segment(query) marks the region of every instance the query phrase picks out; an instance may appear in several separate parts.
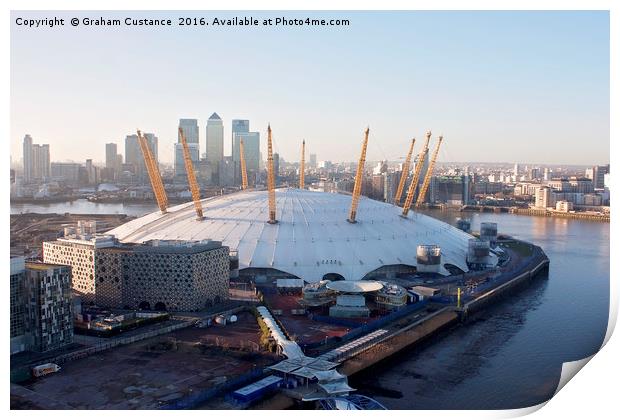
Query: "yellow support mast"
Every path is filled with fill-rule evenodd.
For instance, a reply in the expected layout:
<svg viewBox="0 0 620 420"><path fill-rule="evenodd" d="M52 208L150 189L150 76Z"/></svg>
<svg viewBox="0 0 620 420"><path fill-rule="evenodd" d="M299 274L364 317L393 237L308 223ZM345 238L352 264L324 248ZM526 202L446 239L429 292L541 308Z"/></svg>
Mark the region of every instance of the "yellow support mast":
<svg viewBox="0 0 620 420"><path fill-rule="evenodd" d="M357 168L354 187L352 195L352 199L351 206L349 214L348 222L352 223L356 223L356 214L362 187L363 175L364 168L369 134L369 127L365 131L364 140L360 157Z"/></svg>
<svg viewBox="0 0 620 420"><path fill-rule="evenodd" d="M276 216L275 188L275 181L273 160L272 139L272 131L270 125L268 125L268 162L267 160L268 168L268 193L269 215L269 219L268 223L273 224L277 223Z"/></svg>
<svg viewBox="0 0 620 420"><path fill-rule="evenodd" d="M150 150L147 139L142 134L140 130L137 130L138 140L144 159L146 168L153 190L157 203L162 214L167 212L168 201L159 170Z"/></svg>
<svg viewBox="0 0 620 420"><path fill-rule="evenodd" d="M244 148L244 143L242 137L240 140L240 163L241 167L242 183L242 187L241 185L242 190L246 190L248 188L248 184L246 166Z"/></svg>
<svg viewBox="0 0 620 420"><path fill-rule="evenodd" d="M300 184L299 188L303 190L305 186L305 140L303 140L302 143L301 159L300 164Z"/></svg>
<svg viewBox="0 0 620 420"><path fill-rule="evenodd" d="M416 202L416 207L418 207L424 202L425 196L429 186L433 171L436 160L437 159L440 146L443 140L443 136L439 136L437 144L432 157L422 186Z"/></svg>
<svg viewBox="0 0 620 420"><path fill-rule="evenodd" d="M409 171L412 154L414 149L414 145L416 140L414 137L411 142L410 148L409 150L402 168L402 172L396 194L394 198L394 204L399 205L400 203L405 184L409 174Z"/></svg>
<svg viewBox="0 0 620 420"><path fill-rule="evenodd" d="M199 186L197 182L189 149L184 133L181 127L179 127L179 137L182 143L184 160L185 164L185 168L187 173L188 183L190 187L193 202L194 202L195 211L197 216L197 220L202 220L204 219Z"/></svg>
<svg viewBox="0 0 620 420"><path fill-rule="evenodd" d="M413 179L409 187L407 195L401 216L406 218L412 204L415 193L420 177L423 163L429 150L429 145L431 136L431 132L427 131L426 135L425 144L422 150L418 156L417 164L416 165Z"/></svg>

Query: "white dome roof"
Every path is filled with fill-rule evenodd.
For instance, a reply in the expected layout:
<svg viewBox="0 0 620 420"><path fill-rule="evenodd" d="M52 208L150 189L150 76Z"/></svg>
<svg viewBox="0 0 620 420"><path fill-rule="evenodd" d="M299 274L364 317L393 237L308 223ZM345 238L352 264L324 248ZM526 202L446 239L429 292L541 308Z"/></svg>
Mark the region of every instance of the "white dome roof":
<svg viewBox="0 0 620 420"><path fill-rule="evenodd" d="M277 224L268 224L268 195L266 191L246 191L202 200L205 220L197 221L192 202L169 208L167 214L153 213L131 221L110 231L122 242L142 242L153 239L172 240L216 240L238 251L240 268L272 268L292 274L310 282L321 280L326 273L338 273L348 280L360 280L368 273L382 266L397 264L416 265L416 246L422 244L440 245L442 251L442 273L447 274L443 266L447 262L467 271L466 256L470 235L444 222L412 211L407 218L400 217L401 208L361 196L355 224L347 222L351 201L350 195L285 188L276 190Z"/></svg>

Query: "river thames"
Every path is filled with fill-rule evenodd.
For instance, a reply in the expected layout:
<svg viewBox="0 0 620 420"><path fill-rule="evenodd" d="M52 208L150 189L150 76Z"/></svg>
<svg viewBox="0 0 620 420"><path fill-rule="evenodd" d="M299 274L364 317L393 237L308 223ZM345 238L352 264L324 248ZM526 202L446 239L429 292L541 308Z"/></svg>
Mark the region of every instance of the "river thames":
<svg viewBox="0 0 620 420"><path fill-rule="evenodd" d="M473 230L478 230L481 222L497 222L499 232L532 242L542 247L550 259L548 278L541 278L529 287L490 308L464 327L455 328L428 342L421 348L404 352L364 373L350 379L350 384L361 393L374 397L390 409L490 409L519 408L537 404L551 398L557 386L563 362L580 359L591 355L600 348L606 331L609 309L610 251L609 223L570 219L486 213L456 213L430 210L429 215L453 224L457 217L464 216L471 220ZM11 204L11 213L33 212L46 213L122 213L137 216L157 210L154 204L99 204L78 200L71 203L56 203L45 205Z"/></svg>

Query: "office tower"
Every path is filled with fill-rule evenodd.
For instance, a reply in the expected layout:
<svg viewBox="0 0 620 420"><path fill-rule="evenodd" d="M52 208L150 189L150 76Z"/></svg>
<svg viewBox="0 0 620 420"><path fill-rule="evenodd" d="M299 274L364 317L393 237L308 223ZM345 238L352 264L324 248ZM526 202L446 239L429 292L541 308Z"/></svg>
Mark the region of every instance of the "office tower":
<svg viewBox="0 0 620 420"><path fill-rule="evenodd" d="M50 179L50 150L48 144L38 145L40 144L34 144L31 136L27 134L24 138L23 147L24 175L24 182L30 182Z"/></svg>
<svg viewBox="0 0 620 420"><path fill-rule="evenodd" d="M279 176L279 174L280 158L279 153L273 153L273 164L275 178Z"/></svg>
<svg viewBox="0 0 620 420"><path fill-rule="evenodd" d="M244 133L238 132L234 134L233 145L233 160L235 164L235 182L239 183L241 178L240 171L240 140L243 139L244 143L244 153L246 165L246 170L248 174L248 179L251 184L255 183L260 167L260 133L256 132L246 132Z"/></svg>
<svg viewBox="0 0 620 420"><path fill-rule="evenodd" d="M609 165L597 165L586 169L585 177L592 180L595 189L603 189L605 186L605 174L609 173Z"/></svg>
<svg viewBox="0 0 620 420"><path fill-rule="evenodd" d="M32 150L33 142L32 137L28 134L26 134L23 141L23 162L24 178L24 182L27 183L32 182L33 178L33 163Z"/></svg>
<svg viewBox="0 0 620 420"><path fill-rule="evenodd" d="M209 184L212 182L217 183L217 178L219 173L218 166L220 162L224 157L223 153L224 129L222 120L217 113L213 113L208 120L206 128L206 159L211 169L211 174L205 174L201 173L200 176L205 181L205 175L210 179Z"/></svg>
<svg viewBox="0 0 620 420"><path fill-rule="evenodd" d="M133 134L131 135L127 135L125 139L125 163L131 165L132 165L134 173L140 180L145 181L147 176L144 158L140 146L137 134ZM158 162L158 138L152 133L144 133L143 135L146 139L152 155L156 162Z"/></svg>
<svg viewBox="0 0 620 420"><path fill-rule="evenodd" d="M183 130L187 143L194 143L199 144L199 130L198 123L197 119L179 119L179 127ZM178 141L180 142L180 137L178 137Z"/></svg>
<svg viewBox="0 0 620 420"><path fill-rule="evenodd" d="M38 145L40 144L34 144L31 135L25 135L23 143L24 178L25 183L36 181L46 180L50 178L50 150L48 144Z"/></svg>
<svg viewBox="0 0 620 420"><path fill-rule="evenodd" d="M520 171L520 165L517 163L515 163L513 171L513 173L515 176L515 177L519 175Z"/></svg>
<svg viewBox="0 0 620 420"><path fill-rule="evenodd" d="M31 149L32 165L31 175L33 181L38 180L45 180L49 179L50 175L50 158L49 145L47 144L40 145L36 144L33 144Z"/></svg>
<svg viewBox="0 0 620 420"><path fill-rule="evenodd" d="M116 143L107 143L106 146L106 168L111 169L116 169L117 147Z"/></svg>
<svg viewBox="0 0 620 420"><path fill-rule="evenodd" d="M200 160L199 141L199 134L198 121L195 119L179 119L179 126L183 131L186 141L187 141L191 159L195 169L197 169ZM179 133L177 143L175 144L174 157L174 166L175 176L186 180L186 173L185 166L182 143L181 142Z"/></svg>
<svg viewBox="0 0 620 420"><path fill-rule="evenodd" d="M93 165L92 159L87 159L85 165L85 169L87 176L87 183L90 185L95 185L99 183L100 181L100 168Z"/></svg>
<svg viewBox="0 0 620 420"><path fill-rule="evenodd" d="M249 120L247 120L233 119L232 122L231 126L232 130L232 137L231 144L234 148L234 142L235 134L238 133L245 133L249 132Z"/></svg>
<svg viewBox="0 0 620 420"><path fill-rule="evenodd" d="M213 113L208 120L206 128L206 158L208 162L215 166L223 159L223 139L224 133L223 122L217 113Z"/></svg>
<svg viewBox="0 0 620 420"><path fill-rule="evenodd" d="M186 181L186 173L184 157L183 147L182 143L176 143L174 151L175 155L175 167L174 165L175 176L182 178L182 181ZM199 152L199 143L188 143L188 147L190 155L195 171L197 171L200 163Z"/></svg>

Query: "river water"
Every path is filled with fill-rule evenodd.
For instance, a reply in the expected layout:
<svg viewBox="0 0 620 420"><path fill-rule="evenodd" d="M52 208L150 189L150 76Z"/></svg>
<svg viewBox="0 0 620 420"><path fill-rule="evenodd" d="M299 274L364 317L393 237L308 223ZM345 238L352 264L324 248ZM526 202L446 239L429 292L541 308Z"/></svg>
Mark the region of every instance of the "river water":
<svg viewBox="0 0 620 420"><path fill-rule="evenodd" d="M587 357L600 349L606 330L609 307L609 223L505 214L466 214L471 220L473 229L478 231L480 223L486 221L497 222L499 232L540 245L550 258L549 275L509 298L485 311L474 321L465 326L453 329L427 342L423 347L404 352L367 372L350 379L350 384L362 393L375 398L391 409L497 409L526 407L545 401L553 395L559 381L562 363ZM148 204L98 204L78 199L72 203L57 203L45 205L11 204L11 213L31 212L50 213L121 213L138 216L156 210L156 206ZM461 214L431 210L429 215L453 224Z"/></svg>
<svg viewBox="0 0 620 420"><path fill-rule="evenodd" d="M29 212L38 213L57 213L62 214L66 212L77 214L126 214L132 216L139 216L156 211L158 208L155 203L126 204L122 203L97 203L91 202L85 199L79 199L71 202L49 203L45 204L15 203L11 203L11 214L17 214Z"/></svg>
<svg viewBox="0 0 620 420"><path fill-rule="evenodd" d="M498 222L498 231L541 246L550 259L549 274L513 296L483 312L475 321L434 338L420 348L404 352L371 370L351 379L350 383L362 393L372 396L390 409L497 409L520 408L540 403L552 397L559 381L562 363L587 357L599 349L605 336L609 310L609 223L507 214L466 214L472 220L472 229L478 230L481 222ZM460 214L433 210L429 215L453 224Z"/></svg>

